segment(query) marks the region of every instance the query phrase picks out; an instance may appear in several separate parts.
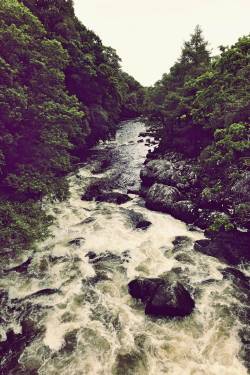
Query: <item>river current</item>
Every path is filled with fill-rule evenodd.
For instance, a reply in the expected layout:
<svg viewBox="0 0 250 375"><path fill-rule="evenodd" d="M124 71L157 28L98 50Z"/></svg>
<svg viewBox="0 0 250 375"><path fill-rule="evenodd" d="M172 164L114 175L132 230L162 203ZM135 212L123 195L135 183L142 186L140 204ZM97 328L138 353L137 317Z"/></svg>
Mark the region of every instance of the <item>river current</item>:
<svg viewBox="0 0 250 375"><path fill-rule="evenodd" d="M238 334L241 325L231 310L236 301L232 282L223 278L221 271L226 265L214 258L204 255L193 250L193 242L204 237L202 232L188 230L186 224L166 214L152 211L145 208L143 199L136 195L130 194L131 200L120 205L110 203L80 200L85 188L96 179L106 179L112 182L114 191L125 192L129 189L138 189L140 184L139 174L148 150L154 146L138 141L139 134L145 131L145 124L139 121L126 121L119 126L115 139L97 145L92 151L88 161L73 175L69 176L70 186L70 198L64 202L50 205L47 209L57 217L51 229L53 236L39 245L37 251L31 251L26 258L31 257L26 272L10 272L1 276L0 288L8 292L6 308L2 310L3 325L0 332L2 341L6 340L7 329L20 335L22 317L29 311L28 316L41 331L23 347L18 366L2 374L79 375L159 375L163 374L178 375L248 375L240 356L241 346ZM156 277L170 271L187 287L194 297L196 304L194 312L188 317L178 320L155 319L145 316L142 304L129 296L127 286L129 281L137 277ZM146 230L136 229L133 218L138 216L153 223Z"/></svg>

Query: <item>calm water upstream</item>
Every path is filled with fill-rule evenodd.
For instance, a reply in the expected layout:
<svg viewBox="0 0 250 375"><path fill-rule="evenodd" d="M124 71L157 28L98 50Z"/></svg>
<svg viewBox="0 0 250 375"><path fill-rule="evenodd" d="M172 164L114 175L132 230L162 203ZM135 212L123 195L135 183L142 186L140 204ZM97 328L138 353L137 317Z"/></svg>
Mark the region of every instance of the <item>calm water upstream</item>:
<svg viewBox="0 0 250 375"><path fill-rule="evenodd" d="M96 179L102 178L111 181L115 190L125 192L130 188L137 189L140 183L139 173L149 147L143 142L137 142L139 133L145 131L145 125L137 120L121 124L114 140L99 145L94 149L88 162L76 175L69 177L71 196L66 202L55 204L47 208L58 217L52 228L53 237L40 244L38 251L30 254L31 260L25 272L2 273L0 285L5 303L2 313L1 341L6 340L6 331L12 329L15 334L21 333L20 321L27 315L40 328L40 333L23 346L20 365L13 370L9 370L7 374L74 375L158 375L162 374L179 375L246 375L247 371L240 357L241 344L238 335L240 324L232 312L237 299L231 280L223 280L220 270L227 266L216 259L196 252L192 249L194 240L203 238L203 233L188 230L185 224L166 214L151 211L145 208L143 199L131 194L132 200L122 205L91 201L81 201L81 195L86 187ZM144 315L143 306L131 298L127 290L128 282L138 276L155 277L169 271L173 272L194 296L196 307L191 316L181 320L152 319ZM133 220L138 214L153 224L146 230L136 230ZM97 173L101 160L107 160L105 172ZM96 253L99 257L94 262L90 252ZM179 241L175 247L172 242L178 235ZM10 350L8 356L14 356Z"/></svg>

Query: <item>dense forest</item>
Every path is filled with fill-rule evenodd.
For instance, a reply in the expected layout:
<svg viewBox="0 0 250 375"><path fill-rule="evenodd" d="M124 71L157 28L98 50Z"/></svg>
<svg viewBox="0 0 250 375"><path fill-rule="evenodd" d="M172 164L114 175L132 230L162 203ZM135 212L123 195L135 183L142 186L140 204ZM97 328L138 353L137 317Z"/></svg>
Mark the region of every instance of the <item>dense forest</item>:
<svg viewBox="0 0 250 375"><path fill-rule="evenodd" d="M235 45L228 47L220 47L221 53L217 56L212 56L208 48L208 44L203 37L201 29L198 25L189 41L185 42L179 59L170 70L152 87L148 88L145 111L151 123L153 122L160 133L161 139L160 146L156 153L163 155L170 151L180 153L184 159L192 158L193 170L196 174L196 181L189 192L193 200L199 207L222 211L229 214L217 217L211 227L217 230L221 228L233 229L234 224L250 228L250 194L249 190L250 180L250 36L245 36L240 38Z"/></svg>
<svg viewBox="0 0 250 375"><path fill-rule="evenodd" d="M67 196L68 188L65 175L73 169L75 164L86 157L88 148L98 140L111 136L119 120L137 116L143 101L143 87L120 68L120 59L112 48L104 46L98 36L81 24L74 14L73 2L69 0L3 0L0 4L0 70L0 98L1 102L0 123L0 243L2 247L14 249L26 248L35 240L44 238L47 234L47 228L53 218L46 215L42 209L42 201L45 196L47 200L63 199Z"/></svg>

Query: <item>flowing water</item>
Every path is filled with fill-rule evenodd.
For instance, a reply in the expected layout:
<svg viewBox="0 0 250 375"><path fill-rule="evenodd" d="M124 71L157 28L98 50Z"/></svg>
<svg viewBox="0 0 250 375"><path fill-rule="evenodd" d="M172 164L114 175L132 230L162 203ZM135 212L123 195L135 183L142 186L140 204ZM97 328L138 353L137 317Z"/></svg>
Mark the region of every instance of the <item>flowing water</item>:
<svg viewBox="0 0 250 375"><path fill-rule="evenodd" d="M203 232L189 231L184 223L166 214L151 211L145 208L143 198L130 194L131 200L121 205L109 203L80 200L85 187L99 179L111 181L116 191L126 192L128 188L138 189L140 183L139 174L143 162L150 146L142 142L137 142L139 133L145 131L145 125L139 121L132 121L121 124L114 140L100 144L94 148L88 161L77 174L69 177L71 197L65 202L52 205L48 208L58 218L52 229L53 237L39 245L39 249L25 257L30 257L27 267L23 272L2 273L0 285L3 299L1 341L10 340L13 346L22 352L18 365L7 367L6 362L13 363L15 355L11 349L5 351L6 358L2 358L3 374L80 375L107 375L112 374L137 375L241 375L248 374L240 356L241 346L238 332L242 326L234 313L233 305L239 304L232 281L223 279L220 270L227 266L214 258L203 255L193 250L193 241L203 238ZM155 277L171 271L192 293L196 302L196 308L189 317L179 320L153 319L144 315L143 305L129 297L127 286L128 282L138 276ZM38 327L38 333L31 338L23 335L21 323L24 319L29 322L28 331ZM136 229L135 222L139 217L149 221L153 224L145 230ZM12 337L5 334L12 329Z"/></svg>

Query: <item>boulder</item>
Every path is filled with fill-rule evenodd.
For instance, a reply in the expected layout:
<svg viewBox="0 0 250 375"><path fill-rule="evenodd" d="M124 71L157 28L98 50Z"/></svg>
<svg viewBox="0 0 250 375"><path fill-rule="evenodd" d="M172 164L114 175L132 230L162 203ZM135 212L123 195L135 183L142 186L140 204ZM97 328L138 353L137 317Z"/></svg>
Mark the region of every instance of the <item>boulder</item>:
<svg viewBox="0 0 250 375"><path fill-rule="evenodd" d="M169 317L167 318L182 317L191 314L195 305L194 301L187 290L186 290L182 284L176 281L171 281L167 279L156 278L142 279L138 278L130 282L128 286L129 292L131 296L137 299L141 299L145 304L145 314L157 317Z"/></svg>
<svg viewBox="0 0 250 375"><path fill-rule="evenodd" d="M151 209L168 213L172 213L173 209L173 206L176 201L180 200L181 196L180 192L175 188L171 186L167 186L162 184L154 183L148 191L145 198L146 207Z"/></svg>
<svg viewBox="0 0 250 375"><path fill-rule="evenodd" d="M71 239L68 243L68 245L73 246L71 245L79 247L81 244L81 243L85 241L85 238L81 237L77 237L79 238L76 238L72 240Z"/></svg>
<svg viewBox="0 0 250 375"><path fill-rule="evenodd" d="M96 196L96 201L102 202L113 203L120 205L121 204L125 203L131 199L127 194L116 192L106 192Z"/></svg>
<svg viewBox="0 0 250 375"><path fill-rule="evenodd" d="M96 196L102 194L108 187L107 181L101 178L96 178L91 181L90 181L89 185L85 187L85 190L82 196L81 195L81 200L84 200L89 201L94 200Z"/></svg>
<svg viewBox="0 0 250 375"><path fill-rule="evenodd" d="M249 201L250 197L250 171L243 173L237 182L232 186L231 191L232 194L234 199L237 203L239 203L243 201Z"/></svg>
<svg viewBox="0 0 250 375"><path fill-rule="evenodd" d="M153 224L149 221L147 220L142 220L138 222L136 226L137 229L145 230L150 226Z"/></svg>
<svg viewBox="0 0 250 375"><path fill-rule="evenodd" d="M189 164L182 160L178 161L174 160L170 160L169 155L167 159L157 159L149 160L141 171L140 175L142 182L144 186L150 186L154 183L160 183L177 187L178 186L183 186L184 189L186 189L193 185L197 182L197 177L193 169L193 166Z"/></svg>
<svg viewBox="0 0 250 375"><path fill-rule="evenodd" d="M127 194L141 195L140 194L140 190L136 189L133 189L131 188L127 190Z"/></svg>
<svg viewBox="0 0 250 375"><path fill-rule="evenodd" d="M11 268L9 269L5 269L4 272L6 273L13 272L22 273L27 272L28 268L32 261L32 257L29 257L26 261L19 265Z"/></svg>
<svg viewBox="0 0 250 375"><path fill-rule="evenodd" d="M171 178L173 174L174 171L172 163L168 161L164 160L152 160L147 163L145 167L141 170L140 175L142 182L145 186L149 186L153 184L155 182L163 183L167 184L171 182Z"/></svg>
<svg viewBox="0 0 250 375"><path fill-rule="evenodd" d="M195 242L194 249L203 253L204 254L215 257L231 265L237 265L242 262L246 262L250 261L250 253L249 249L250 239L250 233L244 232L240 232L236 230L226 232L222 231L213 235L211 240L207 239L203 240L199 240Z"/></svg>
<svg viewBox="0 0 250 375"><path fill-rule="evenodd" d="M195 206L191 201L187 200L182 200L184 201L179 201L173 204L173 216L178 219L182 220L189 224L194 222L194 221L197 217L197 211Z"/></svg>
<svg viewBox="0 0 250 375"><path fill-rule="evenodd" d="M241 289L244 289L250 296L250 277L244 274L244 273L237 269L235 268L227 267L221 270L224 279L229 279L233 281L233 283Z"/></svg>

